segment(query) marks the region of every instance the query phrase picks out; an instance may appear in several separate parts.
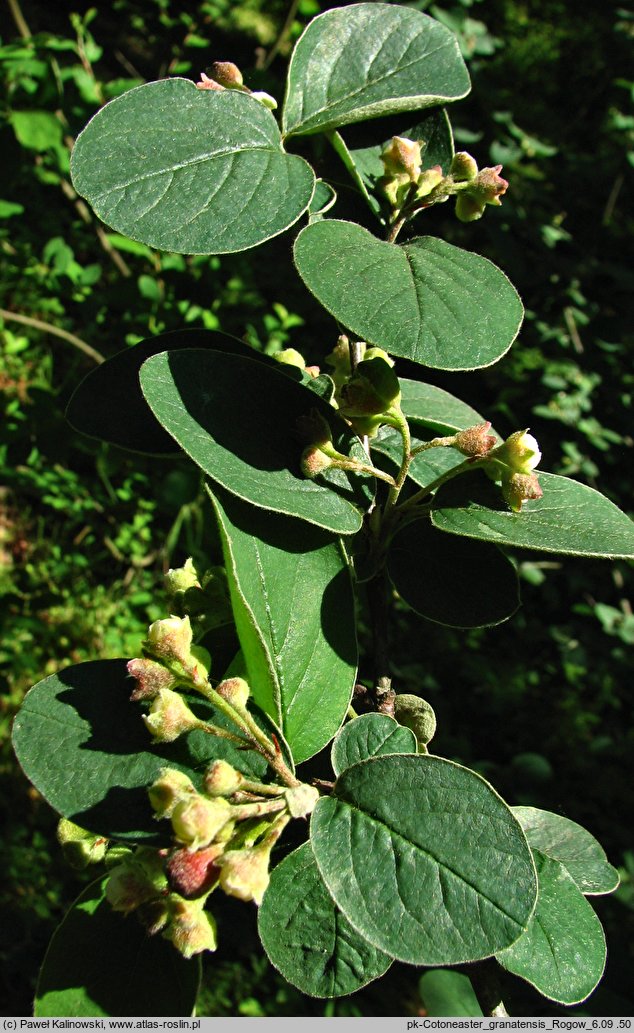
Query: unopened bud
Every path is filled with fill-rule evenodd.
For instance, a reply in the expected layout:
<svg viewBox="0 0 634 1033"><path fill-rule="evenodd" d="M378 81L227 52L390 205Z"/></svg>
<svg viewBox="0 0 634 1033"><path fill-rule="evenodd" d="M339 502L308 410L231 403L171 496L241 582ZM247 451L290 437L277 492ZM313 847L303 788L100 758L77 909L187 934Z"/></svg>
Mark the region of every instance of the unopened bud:
<svg viewBox="0 0 634 1033"><path fill-rule="evenodd" d="M355 372L348 382L341 388L341 410L347 416L364 416L377 415L384 412L391 407L399 404L401 395L399 380L389 363L379 357L359 362Z"/></svg>
<svg viewBox="0 0 634 1033"><path fill-rule="evenodd" d="M302 414L297 418L295 426L296 436L301 442L307 445L323 446L328 445L332 447L332 432L328 422L316 408L313 408L307 412Z"/></svg>
<svg viewBox="0 0 634 1033"><path fill-rule="evenodd" d="M202 90L222 91L225 88L217 82L206 75L203 71L201 74L200 80L195 84L197 89Z"/></svg>
<svg viewBox="0 0 634 1033"><path fill-rule="evenodd" d="M108 844L108 839L83 829L67 819L62 817L57 827L57 838L62 848L65 858L70 865L78 870L83 870L91 864L99 862L104 858Z"/></svg>
<svg viewBox="0 0 634 1033"><path fill-rule="evenodd" d="M219 759L213 761L207 770L204 779L204 789L207 794L214 797L219 796L230 796L244 783L244 776L225 760Z"/></svg>
<svg viewBox="0 0 634 1033"><path fill-rule="evenodd" d="M245 679L238 677L224 679L216 688L216 692L235 708L240 709L246 709L247 704L250 694L250 689L248 684Z"/></svg>
<svg viewBox="0 0 634 1033"><path fill-rule="evenodd" d="M302 370L304 370L306 365L305 360L301 353L297 350L293 348L287 348L275 353L272 357L279 363L293 366Z"/></svg>
<svg viewBox="0 0 634 1033"><path fill-rule="evenodd" d="M413 694L404 693L395 695L394 704L394 717L399 724L409 728L413 731L419 744L425 748L436 732L436 717L432 706L421 698Z"/></svg>
<svg viewBox="0 0 634 1033"><path fill-rule="evenodd" d="M441 183L444 178L441 166L437 165L430 168L422 172L418 179L417 183L416 198L418 199L426 197Z"/></svg>
<svg viewBox="0 0 634 1033"><path fill-rule="evenodd" d="M278 106L277 100L269 94L264 91L251 91L250 96L268 110L276 110Z"/></svg>
<svg viewBox="0 0 634 1033"><path fill-rule="evenodd" d="M217 946L217 938L216 925L212 915L203 909L203 902L185 900L174 893L167 900L167 906L169 910L169 920L162 934L186 959L206 950L215 951Z"/></svg>
<svg viewBox="0 0 634 1033"><path fill-rule="evenodd" d="M197 897L207 893L218 880L220 869L215 863L222 851L222 845L214 845L201 850L193 851L187 848L183 848L176 851L171 855L167 863L167 872L170 888L183 897L189 899Z"/></svg>
<svg viewBox="0 0 634 1033"><path fill-rule="evenodd" d="M228 89L240 87L243 85L243 77L241 71L234 63L225 61L217 61L212 63L209 69L209 73L213 79L222 86Z"/></svg>
<svg viewBox="0 0 634 1033"><path fill-rule="evenodd" d="M501 487L503 498L514 512L520 512L524 501L542 498L543 493L536 474L513 473L508 477L503 477Z"/></svg>
<svg viewBox="0 0 634 1033"><path fill-rule="evenodd" d="M503 166L499 165L494 167L484 169L479 172L474 180L470 182L468 187L458 193L456 199L456 215L461 221L468 222L479 219L482 215L487 204L500 206L501 202L500 197L507 191L508 183L499 174Z"/></svg>
<svg viewBox="0 0 634 1033"><path fill-rule="evenodd" d="M333 460L316 446L308 446L303 452L301 457L300 464L301 471L305 477L313 479L321 474L333 465Z"/></svg>
<svg viewBox="0 0 634 1033"><path fill-rule="evenodd" d="M176 838L193 850L197 850L209 846L226 823L230 820L231 812L231 805L224 798L208 799L197 795L177 804L171 817L172 825Z"/></svg>
<svg viewBox="0 0 634 1033"><path fill-rule="evenodd" d="M149 788L148 793L151 805L158 819L171 817L177 805L192 796L196 795L196 789L187 775L177 769L163 768L159 776Z"/></svg>
<svg viewBox="0 0 634 1033"><path fill-rule="evenodd" d="M140 865L133 860L118 865L111 872L106 885L105 895L113 910L124 913L129 913L157 896L157 888Z"/></svg>
<svg viewBox="0 0 634 1033"><path fill-rule="evenodd" d="M286 801L289 814L294 818L300 818L305 817L311 814L319 798L319 791L314 787L307 784L301 784L301 785L287 789L284 794Z"/></svg>
<svg viewBox="0 0 634 1033"><path fill-rule="evenodd" d="M450 174L456 182L474 181L478 174L478 166L476 160L467 152L456 152L453 157L450 168Z"/></svg>
<svg viewBox="0 0 634 1033"><path fill-rule="evenodd" d="M144 658L134 658L127 663L128 674L137 681L130 697L131 701L152 700L164 689L173 689L177 683L175 676L165 667L155 661Z"/></svg>
<svg viewBox="0 0 634 1033"><path fill-rule="evenodd" d="M383 147L380 156L384 166L386 176L406 174L410 182L416 182L421 172L421 146L420 142L401 137L395 136Z"/></svg>
<svg viewBox="0 0 634 1033"><path fill-rule="evenodd" d="M147 729L156 741L163 742L173 742L183 734L197 728L201 727L203 723L192 712L181 695L168 689L162 689L152 702L149 713L142 716Z"/></svg>
<svg viewBox="0 0 634 1033"><path fill-rule="evenodd" d="M166 588L171 595L175 595L180 592L185 592L192 588L201 588L198 575L191 556L185 562L183 566L179 568L170 568L165 576Z"/></svg>
<svg viewBox="0 0 634 1033"><path fill-rule="evenodd" d="M489 456L504 464L510 470L515 473L528 475L537 467L541 459L541 452L535 438L526 430L514 432L499 446Z"/></svg>
<svg viewBox="0 0 634 1033"><path fill-rule="evenodd" d="M331 352L326 356L325 361L333 370L333 379L338 386L352 373L350 350L350 343L348 337L343 334L338 337L337 343ZM362 356L366 349L365 343L359 342L357 346Z"/></svg>
<svg viewBox="0 0 634 1033"><path fill-rule="evenodd" d="M189 616L182 618L175 616L155 621L150 625L144 647L152 657L169 663L173 662L186 666L191 660L192 632Z"/></svg>
<svg viewBox="0 0 634 1033"><path fill-rule="evenodd" d="M270 845L261 844L257 847L227 851L220 859L221 868L220 877L220 887L229 895L245 901L254 901L257 905L261 904L263 896L269 882Z"/></svg>
<svg viewBox="0 0 634 1033"><path fill-rule="evenodd" d="M463 455L471 457L481 457L487 454L496 444L496 437L489 433L491 426L490 420L486 422L466 429L456 434L454 445Z"/></svg>

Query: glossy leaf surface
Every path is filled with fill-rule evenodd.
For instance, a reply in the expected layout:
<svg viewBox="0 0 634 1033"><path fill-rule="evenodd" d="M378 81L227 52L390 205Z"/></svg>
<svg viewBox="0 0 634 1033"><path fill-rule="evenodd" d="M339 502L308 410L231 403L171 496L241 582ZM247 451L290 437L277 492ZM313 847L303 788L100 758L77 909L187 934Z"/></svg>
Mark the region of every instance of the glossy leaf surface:
<svg viewBox="0 0 634 1033"><path fill-rule="evenodd" d="M517 610L520 602L518 577L513 564L492 544L446 536L431 527L428 520L419 520L404 527L394 538L388 556L388 572L394 586L404 601L420 615L435 622L454 627L469 628L493 626L510 618Z"/></svg>
<svg viewBox="0 0 634 1033"><path fill-rule="evenodd" d="M512 807L513 812L522 826L531 847L564 865L583 893L587 895L598 895L612 892L619 885L619 872L609 863L604 850L592 834L572 820L557 814L532 807Z"/></svg>
<svg viewBox="0 0 634 1033"><path fill-rule="evenodd" d="M584 1000L597 985L603 973L606 957L605 939L602 927L594 911L562 864L535 851L535 861L538 873L539 891L537 906L526 933L512 946L496 955L497 959L504 968L529 982L543 995L563 1004L572 1005Z"/></svg>
<svg viewBox="0 0 634 1033"><path fill-rule="evenodd" d="M255 702L271 716L281 729L298 764L322 749L340 728L349 704L357 670L357 651L354 600L349 566L340 542L322 530L248 506L229 494L217 490L211 495L219 525L236 624Z"/></svg>
<svg viewBox="0 0 634 1033"><path fill-rule="evenodd" d="M188 79L174 78L141 85L110 102L95 115L76 140L70 165L76 191L88 200L99 217L115 230L155 248L191 254L217 254L248 249L284 231L295 222L310 203L315 183L314 172L301 157L284 153L278 126L271 112L242 92L198 90Z"/></svg>
<svg viewBox="0 0 634 1033"><path fill-rule="evenodd" d="M187 961L160 935L150 936L135 916L127 917L113 911L103 895L104 880L99 880L86 888L68 912L52 938L39 976L34 1013L36 1017L177 1016L192 1016L200 981L200 964L198 959Z"/></svg>
<svg viewBox="0 0 634 1033"><path fill-rule="evenodd" d="M330 425L336 448L347 455L354 448L362 459L364 454L358 440L330 406L309 389L278 370L258 362L226 354L193 350L157 355L146 361L141 371L141 384L145 397L156 417L200 468L215 481L235 495L261 508L297 517L337 533L350 534L360 529L363 509L369 505L373 484L371 478L328 471L317 480L305 479L300 470L302 446L296 431L297 420L315 408Z"/></svg>
<svg viewBox="0 0 634 1033"><path fill-rule="evenodd" d="M304 993L318 997L336 997L349 994L384 974L393 960L367 942L354 929L331 898L316 865L310 843L305 843L274 868L258 916L258 927L263 946L270 960L286 979Z"/></svg>
<svg viewBox="0 0 634 1033"><path fill-rule="evenodd" d="M634 558L634 524L625 513L597 491L578 482L556 475L539 472L539 481L544 497L524 503L520 514L511 512L502 499L499 489L481 472L475 470L472 475L461 477L443 487L437 495L432 513L432 523L443 531L504 545L550 552L604 558Z"/></svg>
<svg viewBox="0 0 634 1033"><path fill-rule="evenodd" d="M132 347L119 352L91 371L78 386L72 395L65 415L74 428L84 434L130 450L148 454L167 454L180 452L179 447L171 436L161 427L144 398L139 383L139 371L146 359L155 354L185 348L209 348L260 359L260 355L239 340L221 332L198 329L188 329L169 332L145 339Z"/></svg>
<svg viewBox="0 0 634 1033"><path fill-rule="evenodd" d="M334 900L359 933L377 947L400 960L423 965L450 965L485 957L514 942L527 926L536 900L536 882L533 861L521 827L502 800L479 775L451 762L427 755L394 755L372 758L345 770L338 778L332 796L319 799L311 819L311 841L320 872Z"/></svg>
<svg viewBox="0 0 634 1033"><path fill-rule="evenodd" d="M314 133L370 118L416 110L465 96L470 87L469 78L455 36L440 23L419 12L383 3L360 3L328 11L313 20L298 41L290 62L282 122L285 135Z"/></svg>
<svg viewBox="0 0 634 1033"><path fill-rule="evenodd" d="M75 665L40 682L30 690L14 722L13 741L16 755L27 777L55 810L87 830L118 840L160 844L170 837L169 823L155 822L146 789L166 765L186 772L195 784L201 785L205 767L213 758L225 759L249 776L261 780L267 777L268 765L257 753L241 751L229 742L195 730L170 744L154 745L142 719L143 707L129 700L134 682L127 675L125 660L101 660ZM190 702L199 717L236 731L202 699Z"/></svg>
<svg viewBox="0 0 634 1033"><path fill-rule="evenodd" d="M391 354L444 370L466 370L487 366L498 360L508 349L518 333L524 315L519 296L503 272L487 259L433 237L419 237L402 246L380 241L361 226L340 220L325 220L306 227L296 239L294 250L297 268L308 289L341 324L367 342L382 347Z"/></svg>
<svg viewBox="0 0 634 1033"><path fill-rule="evenodd" d="M416 737L410 729L403 726L387 715L376 713L369 713L357 717L345 724L334 741L331 752L331 760L334 771L337 776L345 769L363 760L376 756L387 754L416 754L418 750Z"/></svg>

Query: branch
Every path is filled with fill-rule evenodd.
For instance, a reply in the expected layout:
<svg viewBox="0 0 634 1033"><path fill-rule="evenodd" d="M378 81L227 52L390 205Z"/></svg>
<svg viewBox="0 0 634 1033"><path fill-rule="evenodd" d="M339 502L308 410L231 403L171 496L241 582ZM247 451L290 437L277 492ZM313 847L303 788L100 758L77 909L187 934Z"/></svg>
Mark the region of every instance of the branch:
<svg viewBox="0 0 634 1033"><path fill-rule="evenodd" d="M97 350L77 336L69 332L44 321L32 317L26 316L0 308L0 316L3 320L17 322L68 341L98 364L105 362L105 357Z"/></svg>

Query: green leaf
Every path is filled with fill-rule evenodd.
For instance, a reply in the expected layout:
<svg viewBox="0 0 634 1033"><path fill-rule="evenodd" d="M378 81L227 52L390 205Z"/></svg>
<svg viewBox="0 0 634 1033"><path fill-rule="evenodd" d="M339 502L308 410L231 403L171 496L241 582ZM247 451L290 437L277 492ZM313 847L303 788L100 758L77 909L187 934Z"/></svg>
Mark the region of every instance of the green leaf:
<svg viewBox="0 0 634 1033"><path fill-rule="evenodd" d="M634 524L626 514L597 491L581 483L556 475L539 472L539 483L543 490L543 498L524 502L521 513L511 512L502 499L499 489L481 472L475 471L446 484L437 494L432 512L432 523L441 530L502 545L559 553L603 558L634 558Z"/></svg>
<svg viewBox="0 0 634 1033"><path fill-rule="evenodd" d="M326 220L307 226L295 240L294 250L297 269L308 289L337 320L357 336L396 355L442 370L468 370L493 364L509 349L519 330L524 310L516 291L502 271L485 258L432 237L417 238L400 247L377 239L361 226L340 220Z"/></svg>
<svg viewBox="0 0 634 1033"><path fill-rule="evenodd" d="M281 371L248 359L217 352L186 350L152 357L143 365L140 376L143 393L157 419L205 473L233 494L261 508L297 517L340 534L352 534L361 528L362 513L371 501L372 478L329 470L317 480L305 479L300 470L302 444L297 436L296 421L315 408L330 425L336 448L347 455L351 452L362 460L365 454L356 437L328 403Z"/></svg>
<svg viewBox="0 0 634 1033"><path fill-rule="evenodd" d="M425 1013L430 1017L483 1016L482 1011L468 976L462 973L450 970L436 969L424 973L419 980L419 989L425 1008Z"/></svg>
<svg viewBox="0 0 634 1033"><path fill-rule="evenodd" d="M103 895L105 880L98 880L85 889L68 912L53 936L44 959L37 987L34 1013L36 1017L114 1017L134 1015L151 1016L192 1016L200 981L200 959L186 961L161 935L149 936L136 917L127 917L113 911Z"/></svg>
<svg viewBox="0 0 634 1033"><path fill-rule="evenodd" d="M509 619L518 609L520 602L518 577L514 566L494 545L446 536L435 530L426 519L409 524L397 533L390 547L388 558L388 573L399 595L418 614L437 623L460 628L490 627Z"/></svg>
<svg viewBox="0 0 634 1033"><path fill-rule="evenodd" d="M437 109L427 114L415 123L403 128L403 117L399 116L356 127L346 134L347 142L337 133L333 134L332 143L366 198L372 211L379 217L388 211L381 193L377 188L378 181L384 174L384 167L380 155L385 145L394 135L421 142L422 171L437 165L448 171L454 153L453 136L445 109Z"/></svg>
<svg viewBox="0 0 634 1033"><path fill-rule="evenodd" d="M361 3L328 11L313 20L298 41L291 58L282 122L285 135L294 135L321 132L343 125L381 116L416 110L464 97L470 89L469 77L455 36L438 22L416 11L381 3Z"/></svg>
<svg viewBox="0 0 634 1033"><path fill-rule="evenodd" d="M370 713L359 716L347 723L340 731L333 743L331 753L331 761L335 775L339 776L343 770L370 757L388 754L416 754L418 750L416 737L410 729L400 725L392 718L387 715L375 713Z"/></svg>
<svg viewBox="0 0 634 1033"><path fill-rule="evenodd" d="M316 184L315 191L309 207L309 221L317 221L322 218L334 205L337 199L337 195L333 187L328 183L318 178Z"/></svg>
<svg viewBox="0 0 634 1033"><path fill-rule="evenodd" d="M26 776L55 810L87 830L122 841L163 844L169 836L169 824L156 822L145 791L163 767L170 766L186 772L196 785L201 787L204 770L212 759L225 759L250 777L262 782L269 772L265 761L253 751L242 751L228 741L194 730L171 744L155 745L141 718L142 706L129 700L132 682L127 673L125 660L103 660L78 664L43 680L29 691L13 725L13 746ZM198 715L230 730L237 730L203 700L188 700Z"/></svg>
<svg viewBox="0 0 634 1033"><path fill-rule="evenodd" d="M84 434L130 450L150 454L167 454L179 452L180 448L171 436L162 428L143 397L139 382L139 371L146 359L157 353L185 348L208 348L256 358L261 356L241 341L221 332L198 329L188 329L169 332L145 339L132 347L119 352L91 371L77 387L71 398L65 416L74 428Z"/></svg>
<svg viewBox="0 0 634 1033"><path fill-rule="evenodd" d="M23 147L38 152L42 152L59 147L62 143L63 131L62 123L52 112L44 111L12 111L10 117L11 123L18 141Z"/></svg>
<svg viewBox="0 0 634 1033"><path fill-rule="evenodd" d="M309 995L319 997L337 997L352 993L385 973L393 960L364 940L353 928L331 898L320 875L309 843L304 843L274 869L258 915L258 927L263 946L271 962L290 983Z"/></svg>
<svg viewBox="0 0 634 1033"><path fill-rule="evenodd" d="M340 727L351 699L357 668L357 652L354 598L348 561L339 542L320 529L249 506L217 487L210 493L218 521L237 628L255 702L279 725L298 764L324 748Z"/></svg>
<svg viewBox="0 0 634 1033"><path fill-rule="evenodd" d="M464 463L465 457L456 449L441 446L421 452L414 456L408 471L408 478L421 487L425 487L433 482L439 476ZM403 443L401 435L393 428L382 427L376 438L370 440L372 450L389 459L392 468L397 471L402 463ZM414 431L411 435L412 449L430 440L431 434L418 434Z"/></svg>
<svg viewBox="0 0 634 1033"><path fill-rule="evenodd" d="M438 434L444 434L464 429L485 422L484 417L469 405L442 389L429 384L403 378L399 378L401 389L401 407L404 414L408 419L424 425Z"/></svg>
<svg viewBox="0 0 634 1033"><path fill-rule="evenodd" d="M571 1005L585 1000L601 979L606 962L606 943L601 923L564 865L534 850L539 883L537 907L526 932L516 943L495 955L503 968L527 981L545 996L562 1004Z"/></svg>
<svg viewBox="0 0 634 1033"><path fill-rule="evenodd" d="M573 821L563 816L536 808L520 806L511 808L525 831L530 846L563 865L585 895L596 895L610 893L619 885L619 873L608 861L604 850L591 833Z"/></svg>
<svg viewBox="0 0 634 1033"><path fill-rule="evenodd" d="M107 104L92 118L75 143L71 164L73 184L107 226L158 249L194 254L218 254L248 249L288 229L308 207L316 183L312 169L301 157L284 153L277 123L269 110L242 92L197 90L193 82L178 77L145 84L129 91Z"/></svg>
<svg viewBox="0 0 634 1033"><path fill-rule="evenodd" d="M451 762L431 755L393 755L369 759L343 771L336 782L333 795L319 799L311 819L311 840L319 870L334 900L358 932L371 943L399 960L422 965L448 965L481 959L513 943L526 929L536 901L535 867L522 829L504 802L478 774Z"/></svg>

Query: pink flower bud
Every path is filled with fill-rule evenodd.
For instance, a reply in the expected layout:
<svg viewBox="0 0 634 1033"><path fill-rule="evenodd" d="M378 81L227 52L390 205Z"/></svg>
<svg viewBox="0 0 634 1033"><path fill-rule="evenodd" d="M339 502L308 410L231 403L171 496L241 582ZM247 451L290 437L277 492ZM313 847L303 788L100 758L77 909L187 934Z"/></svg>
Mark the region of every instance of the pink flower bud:
<svg viewBox="0 0 634 1033"><path fill-rule="evenodd" d="M189 616L182 618L174 616L165 619L157 620L150 625L144 645L147 650L153 657L170 662L176 662L185 665L191 660L192 632Z"/></svg>
<svg viewBox="0 0 634 1033"><path fill-rule="evenodd" d="M227 851L220 859L221 870L219 882L222 889L229 895L245 901L254 901L257 905L261 904L263 896L269 882L269 869L271 846L263 844L252 848Z"/></svg>
<svg viewBox="0 0 634 1033"><path fill-rule="evenodd" d="M305 477L312 479L318 476L333 465L333 460L316 446L311 445L303 450L300 462L301 471Z"/></svg>
<svg viewBox="0 0 634 1033"><path fill-rule="evenodd" d="M215 863L222 851L222 845L215 845L196 851L185 848L179 849L172 854L167 863L167 872L170 888L183 897L189 899L197 897L207 893L218 880L220 870Z"/></svg>
<svg viewBox="0 0 634 1033"><path fill-rule="evenodd" d="M394 136L384 147L381 153L381 159L384 165L386 176L406 174L410 182L415 182L419 177L421 170L421 143L405 138Z"/></svg>
<svg viewBox="0 0 634 1033"><path fill-rule="evenodd" d="M209 846L231 817L231 805L223 798L218 798L211 800L197 795L177 804L171 817L172 825L176 838L193 850L197 850Z"/></svg>
<svg viewBox="0 0 634 1033"><path fill-rule="evenodd" d="M513 511L520 513L523 501L538 499L543 496L543 491L539 483L537 475L533 473L527 474L513 473L508 477L503 478L501 488L503 497Z"/></svg>
<svg viewBox="0 0 634 1033"><path fill-rule="evenodd" d="M200 81L196 83L196 88L200 90L207 90L220 91L224 90L224 87L214 80L210 78L202 71Z"/></svg>
<svg viewBox="0 0 634 1033"><path fill-rule="evenodd" d="M241 71L234 63L226 61L217 61L213 62L209 70L213 79L222 86L228 88L235 88L243 85L243 77Z"/></svg>
<svg viewBox="0 0 634 1033"><path fill-rule="evenodd" d="M179 694L168 689L161 689L153 701L148 714L142 716L148 730L155 740L162 742L172 742L185 733L201 726L202 722L196 717Z"/></svg>
<svg viewBox="0 0 634 1033"><path fill-rule="evenodd" d="M219 759L212 762L205 775L204 782L204 788L206 793L211 796L229 796L235 792L245 780L243 775L224 760Z"/></svg>
<svg viewBox="0 0 634 1033"><path fill-rule="evenodd" d="M453 157L450 168L450 174L456 182L472 181L478 176L478 168L476 160L467 152L456 152Z"/></svg>
<svg viewBox="0 0 634 1033"><path fill-rule="evenodd" d="M176 948L186 959L206 950L215 951L217 946L217 936L215 923L211 914L203 909L203 902L187 901L174 894L168 898L167 903L169 911L169 921L162 935L173 943Z"/></svg>
<svg viewBox="0 0 634 1033"><path fill-rule="evenodd" d="M236 677L223 680L216 688L216 692L234 707L238 709L245 709L250 695L250 689L248 683L242 678Z"/></svg>
<svg viewBox="0 0 634 1033"><path fill-rule="evenodd" d="M172 689L177 685L177 680L169 670L157 662L144 658L134 658L127 663L128 674L136 680L136 685L130 697L131 701L152 700L164 689Z"/></svg>
<svg viewBox="0 0 634 1033"><path fill-rule="evenodd" d="M422 198L427 197L442 181L444 177L441 166L437 165L422 172L418 179L417 183L416 198Z"/></svg>
<svg viewBox="0 0 634 1033"><path fill-rule="evenodd" d="M187 775L176 769L164 768L158 777L148 790L149 799L158 819L171 817L177 804L196 794L196 789Z"/></svg>
<svg viewBox="0 0 634 1033"><path fill-rule="evenodd" d="M481 457L487 454L495 445L497 440L495 436L488 433L492 424L488 421L486 422L466 429L455 435L455 447L464 455L472 457Z"/></svg>
<svg viewBox="0 0 634 1033"><path fill-rule="evenodd" d="M157 889L142 867L136 864L133 859L114 868L111 872L105 890L105 895L113 910L127 914L149 901L157 896Z"/></svg>
<svg viewBox="0 0 634 1033"><path fill-rule="evenodd" d="M475 181L475 185L479 195L486 203L500 205L501 201L499 199L508 189L508 182L499 175L503 165L496 165L498 166L483 169L478 174Z"/></svg>
<svg viewBox="0 0 634 1033"><path fill-rule="evenodd" d="M190 556L185 562L183 566L179 568L170 568L165 576L166 587L171 596L179 592L185 592L192 588L201 588L200 581L192 559Z"/></svg>

